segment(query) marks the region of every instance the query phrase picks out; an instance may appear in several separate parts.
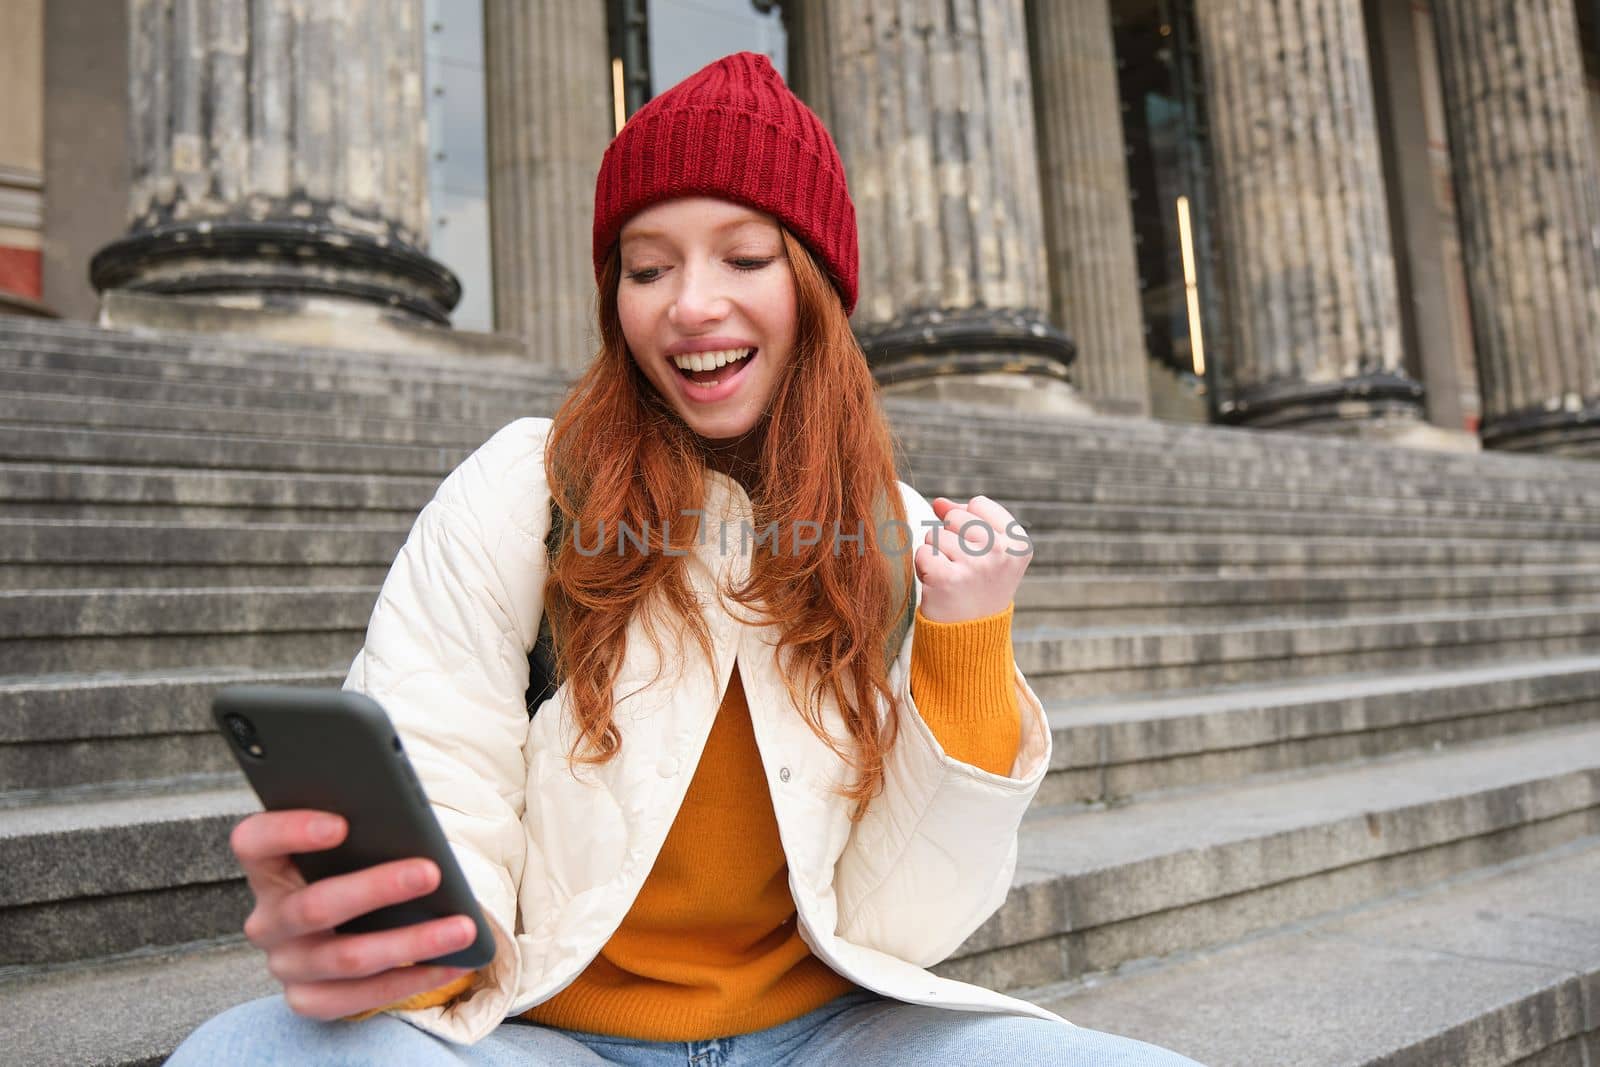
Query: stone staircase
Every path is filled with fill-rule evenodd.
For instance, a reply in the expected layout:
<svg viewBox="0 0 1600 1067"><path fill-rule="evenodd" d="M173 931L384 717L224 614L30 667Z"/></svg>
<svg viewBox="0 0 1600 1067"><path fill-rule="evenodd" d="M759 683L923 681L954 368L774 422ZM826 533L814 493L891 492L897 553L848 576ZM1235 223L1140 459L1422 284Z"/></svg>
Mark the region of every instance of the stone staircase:
<svg viewBox="0 0 1600 1067"><path fill-rule="evenodd" d="M1600 465L1546 458L1420 453L1342 440L1149 422L1063 421L889 402L911 481L927 496L989 494L1012 510L1035 538L1035 559L1017 603L1017 660L1050 710L1056 761L1023 830L1017 879L1006 905L937 970L1043 1002L1077 1023L1167 1045L1211 1066L1600 1064L1600 517ZM0 995L0 1042L28 1064L155 1063L203 1018L276 987L238 931L249 899L225 842L233 823L257 806L208 722L216 688L241 681L338 686L361 639L378 586L414 517L444 474L505 421L554 410L562 383L532 367L488 358L468 366L397 355L306 352L263 343L116 334L77 325L0 318Z"/></svg>

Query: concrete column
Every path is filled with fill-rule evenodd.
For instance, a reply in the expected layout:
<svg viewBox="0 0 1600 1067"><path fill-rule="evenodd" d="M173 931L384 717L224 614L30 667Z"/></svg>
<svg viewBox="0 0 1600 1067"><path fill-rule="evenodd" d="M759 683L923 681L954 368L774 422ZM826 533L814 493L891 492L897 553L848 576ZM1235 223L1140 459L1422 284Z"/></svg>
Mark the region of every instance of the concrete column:
<svg viewBox="0 0 1600 1067"><path fill-rule="evenodd" d="M534 358L576 373L590 361L598 344L594 322L594 280L590 249L595 184L601 159L614 131L605 5L564 0L484 0L487 81L491 217L495 235L493 245L496 330L524 337Z"/></svg>
<svg viewBox="0 0 1600 1067"><path fill-rule="evenodd" d="M819 118L835 137L833 89L835 82L832 71L833 55L833 37L829 22L831 6L803 0L786 0L779 9L788 45L788 56L786 84ZM763 4L757 0L758 9Z"/></svg>
<svg viewBox="0 0 1600 1067"><path fill-rule="evenodd" d="M1065 334L1048 319L1049 291L1022 0L910 0L893 7L862 0L821 0L832 54L832 129L850 182L861 239L861 297L853 322L877 376L887 386L917 382L917 391L939 396L940 387L920 388L931 380L944 380L957 396L972 399L992 385L1022 404L1063 389L1073 349Z"/></svg>
<svg viewBox="0 0 1600 1067"><path fill-rule="evenodd" d="M1437 63L1432 63L1431 23L1414 2L1395 4L1368 1L1365 5L1373 51L1374 82L1380 99L1379 128L1384 147L1386 184L1400 288L1402 321L1412 372L1427 388L1427 420L1445 430L1465 432L1468 425L1463 400L1477 392L1470 331L1457 335L1450 287L1460 276L1459 258L1453 261L1445 239L1440 199L1449 195L1448 180L1442 190L1432 142L1444 132L1430 128L1438 95Z"/></svg>
<svg viewBox="0 0 1600 1067"><path fill-rule="evenodd" d="M1600 454L1600 248L1600 169L1590 125L1573 0L1439 0L1433 4L1473 314L1483 411L1480 434L1486 448Z"/></svg>
<svg viewBox="0 0 1600 1067"><path fill-rule="evenodd" d="M215 298L220 302L294 307L319 298L392 309L406 318L444 323L461 290L452 273L426 255L426 130L422 96L423 44L419 0L130 0L131 224L127 235L98 252L90 267L95 287Z"/></svg>
<svg viewBox="0 0 1600 1067"><path fill-rule="evenodd" d="M1224 420L1251 425L1344 430L1418 421L1424 390L1404 369L1401 324L1366 39L1359 0L1199 0L1197 7L1232 312L1232 343L1217 354L1217 411Z"/></svg>
<svg viewBox="0 0 1600 1067"><path fill-rule="evenodd" d="M1078 344L1075 379L1087 399L1104 410L1144 416L1150 413L1147 362L1113 37L1108 0L1028 0L1028 34L1033 46L1035 96L1046 238L1051 268L1049 276L1055 320L1063 324Z"/></svg>
<svg viewBox="0 0 1600 1067"><path fill-rule="evenodd" d="M47 315L52 311L42 304L42 242L46 190L44 186L44 6L41 0L14 0L0 7L0 93L6 104L0 108L0 315L11 313Z"/></svg>
<svg viewBox="0 0 1600 1067"><path fill-rule="evenodd" d="M51 0L44 7L45 131L45 170L51 186L44 204L43 301L66 319L93 320L100 303L84 268L95 252L126 231L130 180L127 138L130 119L128 56L129 40L126 4L94 0Z"/></svg>

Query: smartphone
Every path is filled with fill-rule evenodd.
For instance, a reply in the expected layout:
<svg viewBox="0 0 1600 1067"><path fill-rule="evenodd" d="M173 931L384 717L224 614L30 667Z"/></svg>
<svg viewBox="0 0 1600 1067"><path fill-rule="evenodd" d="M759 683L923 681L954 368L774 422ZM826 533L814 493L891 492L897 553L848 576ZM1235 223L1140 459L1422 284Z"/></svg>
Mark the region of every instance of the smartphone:
<svg viewBox="0 0 1600 1067"><path fill-rule="evenodd" d="M425 857L436 863L442 874L439 886L428 895L375 910L336 927L341 934L380 931L462 913L472 918L478 935L468 948L419 962L476 969L488 964L495 955L495 941L404 751L399 736L379 703L364 694L334 689L275 686L229 686L213 699L212 715L248 781L267 810L314 809L336 813L347 820L348 834L338 847L289 857L309 882L404 858Z"/></svg>

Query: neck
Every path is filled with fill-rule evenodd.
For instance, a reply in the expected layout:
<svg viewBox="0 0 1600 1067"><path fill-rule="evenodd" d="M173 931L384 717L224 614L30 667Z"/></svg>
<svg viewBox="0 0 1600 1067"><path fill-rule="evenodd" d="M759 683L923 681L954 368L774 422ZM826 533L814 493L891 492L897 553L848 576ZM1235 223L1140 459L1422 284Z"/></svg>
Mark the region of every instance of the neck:
<svg viewBox="0 0 1600 1067"><path fill-rule="evenodd" d="M704 460L707 466L736 480L749 492L759 480L759 469L763 440L762 430L759 426L736 438L704 441Z"/></svg>

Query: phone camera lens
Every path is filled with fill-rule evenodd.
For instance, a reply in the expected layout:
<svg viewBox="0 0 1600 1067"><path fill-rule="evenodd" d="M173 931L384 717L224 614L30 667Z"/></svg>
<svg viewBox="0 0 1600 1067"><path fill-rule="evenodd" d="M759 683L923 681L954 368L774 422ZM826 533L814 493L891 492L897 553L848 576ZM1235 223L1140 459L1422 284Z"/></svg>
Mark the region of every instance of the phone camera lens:
<svg viewBox="0 0 1600 1067"><path fill-rule="evenodd" d="M235 713L225 716L225 724L239 747L254 756L264 756L264 749L253 725L245 716Z"/></svg>

